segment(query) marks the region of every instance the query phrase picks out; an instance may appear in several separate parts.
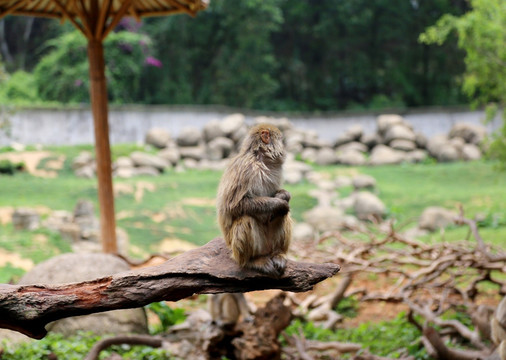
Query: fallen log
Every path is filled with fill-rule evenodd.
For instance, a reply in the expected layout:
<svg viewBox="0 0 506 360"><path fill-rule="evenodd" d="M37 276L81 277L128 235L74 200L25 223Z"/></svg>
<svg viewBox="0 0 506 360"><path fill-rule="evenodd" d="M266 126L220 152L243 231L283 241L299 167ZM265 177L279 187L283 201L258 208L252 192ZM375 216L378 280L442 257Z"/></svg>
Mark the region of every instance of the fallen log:
<svg viewBox="0 0 506 360"><path fill-rule="evenodd" d="M60 285L16 285L0 284L0 327L17 331L36 339L42 339L46 334L45 324L62 318L120 309L140 307L150 303L164 300L175 301L197 294L205 294L244 292L267 289L278 289L296 292L310 291L315 284L336 274L341 269L338 265L330 263L318 264L288 261L286 271L281 278L272 278L255 271L241 269L231 258L229 250L222 238L216 238L200 248L188 251L157 266L125 272L94 280Z"/></svg>

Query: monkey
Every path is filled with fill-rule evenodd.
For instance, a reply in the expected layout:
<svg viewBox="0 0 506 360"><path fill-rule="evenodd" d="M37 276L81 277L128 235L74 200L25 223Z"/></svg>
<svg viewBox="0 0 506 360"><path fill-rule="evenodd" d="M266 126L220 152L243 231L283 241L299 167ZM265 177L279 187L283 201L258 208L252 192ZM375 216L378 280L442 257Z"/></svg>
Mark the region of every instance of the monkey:
<svg viewBox="0 0 506 360"><path fill-rule="evenodd" d="M292 220L289 213L289 203L291 196L289 192L281 188L282 176L282 166L286 157L284 148L282 135L279 129L269 124L259 124L252 127L243 142L239 152L229 163L222 177L218 188L217 201L218 222L227 245L232 251L232 256L241 268L253 269L273 277L280 277L284 272L286 265L285 255L291 242Z"/></svg>
<svg viewBox="0 0 506 360"><path fill-rule="evenodd" d="M208 295L208 308L213 322L219 326L228 327L236 324L241 316L242 316L245 321L251 319L251 315L254 311L250 307L243 293L220 293L222 294Z"/></svg>

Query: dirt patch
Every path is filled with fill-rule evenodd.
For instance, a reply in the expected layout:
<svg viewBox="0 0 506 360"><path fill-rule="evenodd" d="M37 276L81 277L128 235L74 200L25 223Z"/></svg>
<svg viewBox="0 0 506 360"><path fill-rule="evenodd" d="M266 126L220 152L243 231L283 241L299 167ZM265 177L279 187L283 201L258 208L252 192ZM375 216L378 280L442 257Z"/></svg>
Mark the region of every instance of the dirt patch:
<svg viewBox="0 0 506 360"><path fill-rule="evenodd" d="M191 250L197 248L197 246L196 245L186 241L180 239L174 238L164 238L161 242L157 247L160 251L161 252L166 252L171 253L177 251L182 251L180 252Z"/></svg>
<svg viewBox="0 0 506 360"><path fill-rule="evenodd" d="M0 160L8 160L15 163L23 162L25 165L26 171L32 175L45 178L53 178L57 176L57 170L62 169L65 158L63 155L56 155L47 151L27 151L25 152L13 152L0 154ZM50 157L56 157L58 157L49 161L46 165L49 170L36 169L41 160Z"/></svg>
<svg viewBox="0 0 506 360"><path fill-rule="evenodd" d="M0 249L0 267L3 267L10 263L14 267L22 269L26 271L31 270L34 266L34 262L30 259L22 258L19 254L15 253L2 249Z"/></svg>
<svg viewBox="0 0 506 360"><path fill-rule="evenodd" d="M14 211L14 208L12 207L0 207L0 224L5 225L11 222L12 220L12 215Z"/></svg>
<svg viewBox="0 0 506 360"><path fill-rule="evenodd" d="M130 184L122 183L114 183L113 187L114 197L118 197L122 195L129 195L134 193L134 186Z"/></svg>
<svg viewBox="0 0 506 360"><path fill-rule="evenodd" d="M202 198L186 198L181 201L182 205L187 205L201 207L215 207L216 205L216 199Z"/></svg>
<svg viewBox="0 0 506 360"><path fill-rule="evenodd" d="M147 182L143 181L140 181L136 183L136 188L134 196L134 198L137 203L141 202L145 192L146 191L154 192L156 190L156 186L152 183Z"/></svg>

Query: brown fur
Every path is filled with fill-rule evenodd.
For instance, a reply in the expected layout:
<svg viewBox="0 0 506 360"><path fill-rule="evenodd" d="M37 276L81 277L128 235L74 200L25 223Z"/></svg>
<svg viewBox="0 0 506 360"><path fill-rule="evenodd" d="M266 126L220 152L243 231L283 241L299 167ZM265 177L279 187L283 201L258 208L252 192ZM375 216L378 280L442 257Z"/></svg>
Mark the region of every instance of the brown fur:
<svg viewBox="0 0 506 360"><path fill-rule="evenodd" d="M282 178L282 167L285 157L285 153L282 141L282 133L275 127L268 124L261 124L253 127L244 141L239 154L232 159L221 180L218 191L217 199L218 221L227 245L231 248L233 257L240 266L259 270L272 276L280 276L283 272L286 264L285 255L288 249L291 238L292 222L289 212L289 205L290 195L286 190L280 189Z"/></svg>

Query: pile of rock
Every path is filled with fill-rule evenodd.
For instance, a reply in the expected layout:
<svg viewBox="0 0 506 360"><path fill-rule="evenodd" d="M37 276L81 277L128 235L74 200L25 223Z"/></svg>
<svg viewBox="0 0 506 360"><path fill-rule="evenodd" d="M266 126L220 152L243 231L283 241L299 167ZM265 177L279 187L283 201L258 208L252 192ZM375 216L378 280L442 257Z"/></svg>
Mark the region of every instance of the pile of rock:
<svg viewBox="0 0 506 360"><path fill-rule="evenodd" d="M317 205L313 208L303 214L304 222L296 224L294 227L293 236L295 240L311 239L316 232L337 231L345 229L359 229L363 226L363 222L368 220L381 221L386 214L386 207L376 194L376 180L370 176L366 175L357 175L353 177L343 176L338 176L333 179L326 179L321 174L313 173L308 176L310 181L318 187L314 190L310 191L310 195L317 199ZM339 190L348 187L352 187L353 191L349 196L343 197L339 197Z"/></svg>
<svg viewBox="0 0 506 360"><path fill-rule="evenodd" d="M475 160L481 157L480 147L486 135L486 129L482 126L458 122L447 135L436 136L430 139L418 132L399 115L380 115L377 119L377 131L367 135L359 124L350 127L333 142L320 139L315 131L298 129L286 118L256 117L254 123L267 122L276 125L284 134L287 152L294 155L288 158L293 160L297 154L305 161L323 165L339 164L356 166L367 165L397 164L405 162L420 162L431 156L440 161ZM167 130L160 128L153 128L145 135L145 144L157 152L135 151L127 157L118 158L113 165L114 176L127 178L138 175L157 175L169 169L200 169L223 170L229 158L238 152L240 145L248 130L244 115L240 114L232 114L220 120L213 120L206 124L201 130L193 127L184 128L174 139ZM82 152L74 161L72 166L77 176L94 177L96 165L90 152ZM287 172L290 182L300 181L308 170L299 163L294 163Z"/></svg>

